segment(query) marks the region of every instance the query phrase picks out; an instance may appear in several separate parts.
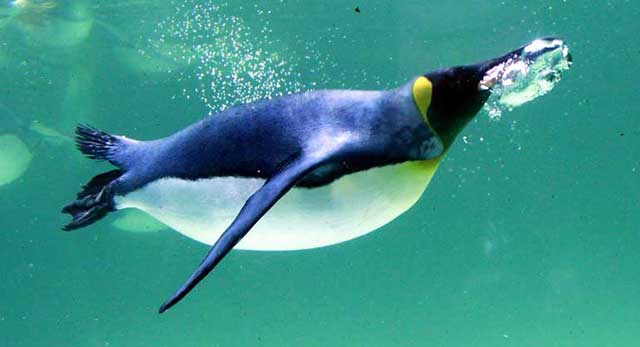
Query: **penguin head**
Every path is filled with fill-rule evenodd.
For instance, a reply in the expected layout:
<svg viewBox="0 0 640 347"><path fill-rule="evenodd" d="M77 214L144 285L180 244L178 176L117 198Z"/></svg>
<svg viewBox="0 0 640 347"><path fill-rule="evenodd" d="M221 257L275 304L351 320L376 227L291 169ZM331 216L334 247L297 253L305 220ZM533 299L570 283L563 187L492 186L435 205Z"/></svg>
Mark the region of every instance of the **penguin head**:
<svg viewBox="0 0 640 347"><path fill-rule="evenodd" d="M522 104L547 93L559 80L562 72L570 67L572 60L568 47L562 40L554 37L541 38L499 57L475 64L448 68L432 71L424 75L431 83L431 102L427 111L428 122L440 137L447 149L451 144L457 135L494 93L506 107L511 108Z"/></svg>

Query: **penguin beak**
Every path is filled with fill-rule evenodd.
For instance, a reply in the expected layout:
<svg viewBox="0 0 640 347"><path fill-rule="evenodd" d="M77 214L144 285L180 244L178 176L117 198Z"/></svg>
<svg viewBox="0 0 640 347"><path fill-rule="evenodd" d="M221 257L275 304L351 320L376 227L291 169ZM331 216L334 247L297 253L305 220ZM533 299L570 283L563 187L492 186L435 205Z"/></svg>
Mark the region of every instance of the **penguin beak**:
<svg viewBox="0 0 640 347"><path fill-rule="evenodd" d="M522 60L529 64L550 57L556 57L556 59L563 59L566 63L566 68L570 67L573 61L573 58L569 51L569 47L561 38L555 37L546 37L537 39L525 45L502 56L483 63L482 70L485 73L490 70L499 65L508 63L517 60Z"/></svg>
<svg viewBox="0 0 640 347"><path fill-rule="evenodd" d="M531 62L543 59L548 59L551 57L555 57L555 59L563 59L566 63L568 69L572 63L573 59L569 52L569 48L562 39L554 37L546 37L548 38L537 39L522 48L520 55L523 59L527 59Z"/></svg>

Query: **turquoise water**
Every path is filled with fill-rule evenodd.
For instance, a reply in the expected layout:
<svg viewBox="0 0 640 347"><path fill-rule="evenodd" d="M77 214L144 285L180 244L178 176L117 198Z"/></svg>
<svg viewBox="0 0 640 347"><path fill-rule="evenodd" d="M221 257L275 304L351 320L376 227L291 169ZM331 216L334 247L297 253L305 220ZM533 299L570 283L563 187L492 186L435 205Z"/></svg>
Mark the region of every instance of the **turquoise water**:
<svg viewBox="0 0 640 347"><path fill-rule="evenodd" d="M34 158L15 180L0 187L2 247L0 266L0 346L635 346L640 339L640 236L637 213L640 190L640 105L636 86L640 52L634 42L640 8L637 2L517 1L508 2L464 1L366 1L158 2L132 0L119 2L43 1L0 3L0 102L5 108L0 129L10 123L24 124L14 132L22 138ZM67 138L78 121L143 140L165 136L213 111L235 104L301 90L331 88L388 89L431 69L478 61L500 55L535 38L549 35L561 35L571 47L575 64L550 94L492 120L482 112L461 134L421 200L404 215L372 234L337 246L301 252L233 252L185 301L160 317L156 309L191 272L208 249L169 230L154 231L158 225L134 223L119 229L117 212L89 228L67 233L60 230L67 220L59 211L88 178L110 167L84 158ZM10 157L7 147L0 147L0 157Z"/></svg>

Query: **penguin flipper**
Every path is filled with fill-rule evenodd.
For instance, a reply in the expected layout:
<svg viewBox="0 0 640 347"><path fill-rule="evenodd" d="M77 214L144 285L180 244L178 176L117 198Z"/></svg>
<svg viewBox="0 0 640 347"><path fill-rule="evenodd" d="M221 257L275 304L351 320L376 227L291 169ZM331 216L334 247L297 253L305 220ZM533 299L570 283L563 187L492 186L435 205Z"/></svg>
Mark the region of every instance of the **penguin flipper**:
<svg viewBox="0 0 640 347"><path fill-rule="evenodd" d="M327 160L326 155L320 158L316 157L303 156L291 161L272 177L246 201L239 213L230 225L211 248L209 252L195 271L176 293L160 307L159 313L162 313L177 303L191 291L200 281L206 277L223 258L249 231L267 211L301 179Z"/></svg>

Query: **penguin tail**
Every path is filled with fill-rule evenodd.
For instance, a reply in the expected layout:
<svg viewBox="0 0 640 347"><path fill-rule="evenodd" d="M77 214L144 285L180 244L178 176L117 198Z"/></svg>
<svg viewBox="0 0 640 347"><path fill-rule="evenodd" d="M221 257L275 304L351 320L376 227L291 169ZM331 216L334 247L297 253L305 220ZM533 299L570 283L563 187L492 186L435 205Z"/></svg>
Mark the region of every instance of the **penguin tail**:
<svg viewBox="0 0 640 347"><path fill-rule="evenodd" d="M80 124L75 131L75 139L78 149L89 158L97 160L107 161L117 166L126 170L129 165L130 149L140 142L121 136L113 135L88 125Z"/></svg>
<svg viewBox="0 0 640 347"><path fill-rule="evenodd" d="M113 199L113 182L121 177L130 167L135 156L135 149L140 142L121 136L113 135L90 126L80 124L75 131L75 139L78 149L89 158L99 160L106 160L120 168L100 174L92 178L77 195L76 200L65 206L61 211L71 215L72 221L62 228L67 231L84 227L101 219L110 212L115 210Z"/></svg>

